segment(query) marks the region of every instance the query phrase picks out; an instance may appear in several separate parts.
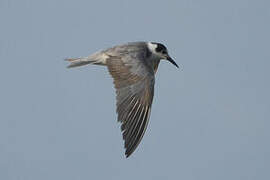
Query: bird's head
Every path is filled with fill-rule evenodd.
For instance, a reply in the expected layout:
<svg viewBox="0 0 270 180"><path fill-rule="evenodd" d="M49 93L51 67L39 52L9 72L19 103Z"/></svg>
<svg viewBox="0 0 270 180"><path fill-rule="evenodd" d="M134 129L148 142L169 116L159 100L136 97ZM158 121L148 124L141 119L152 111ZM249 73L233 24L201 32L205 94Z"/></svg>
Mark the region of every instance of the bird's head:
<svg viewBox="0 0 270 180"><path fill-rule="evenodd" d="M175 61L169 56L167 48L162 44L161 43L149 42L148 43L148 48L154 57L160 60L162 59L166 59L167 60L177 67L179 68Z"/></svg>

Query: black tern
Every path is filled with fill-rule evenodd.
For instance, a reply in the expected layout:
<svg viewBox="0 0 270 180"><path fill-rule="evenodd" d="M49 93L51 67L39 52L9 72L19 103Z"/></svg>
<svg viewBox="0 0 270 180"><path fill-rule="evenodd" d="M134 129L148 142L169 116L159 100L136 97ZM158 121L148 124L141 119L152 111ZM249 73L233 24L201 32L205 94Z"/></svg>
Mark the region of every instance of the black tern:
<svg viewBox="0 0 270 180"><path fill-rule="evenodd" d="M72 58L66 59L71 64L67 67L70 68L91 64L107 66L108 70L113 78L116 91L117 108L118 120L121 124L121 129L125 145L125 154L127 158L133 153L139 144L146 130L149 119L154 92L155 74L161 59L167 60L177 67L179 67L174 60L169 56L167 48L162 43L148 42L132 42L121 45L115 46L111 48L97 52L87 57L79 58Z"/></svg>

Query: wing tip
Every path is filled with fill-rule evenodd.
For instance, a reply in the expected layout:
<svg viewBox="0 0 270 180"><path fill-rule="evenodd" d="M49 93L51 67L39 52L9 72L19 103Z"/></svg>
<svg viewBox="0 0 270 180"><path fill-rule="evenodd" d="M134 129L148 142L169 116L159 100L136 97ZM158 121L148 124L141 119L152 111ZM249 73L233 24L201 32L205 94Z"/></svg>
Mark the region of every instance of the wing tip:
<svg viewBox="0 0 270 180"><path fill-rule="evenodd" d="M126 159L127 158L131 157L129 156L134 152L129 152L127 149L125 152Z"/></svg>

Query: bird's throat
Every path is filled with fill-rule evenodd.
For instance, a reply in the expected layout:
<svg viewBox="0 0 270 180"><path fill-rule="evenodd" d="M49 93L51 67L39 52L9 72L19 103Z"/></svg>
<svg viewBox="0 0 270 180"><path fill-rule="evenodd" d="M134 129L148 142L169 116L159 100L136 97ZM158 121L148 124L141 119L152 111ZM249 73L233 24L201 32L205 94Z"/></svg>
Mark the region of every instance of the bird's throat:
<svg viewBox="0 0 270 180"><path fill-rule="evenodd" d="M153 68L155 73L156 73L160 62L160 60L154 60L156 61L152 61Z"/></svg>

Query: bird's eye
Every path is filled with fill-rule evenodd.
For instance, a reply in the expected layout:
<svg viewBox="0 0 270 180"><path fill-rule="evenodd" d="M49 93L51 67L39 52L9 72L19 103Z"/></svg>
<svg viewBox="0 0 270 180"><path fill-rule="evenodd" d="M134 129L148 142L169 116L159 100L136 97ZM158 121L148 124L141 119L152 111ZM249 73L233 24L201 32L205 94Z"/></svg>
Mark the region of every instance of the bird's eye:
<svg viewBox="0 0 270 180"><path fill-rule="evenodd" d="M167 51L165 50L161 52L163 53L161 54L167 54Z"/></svg>

